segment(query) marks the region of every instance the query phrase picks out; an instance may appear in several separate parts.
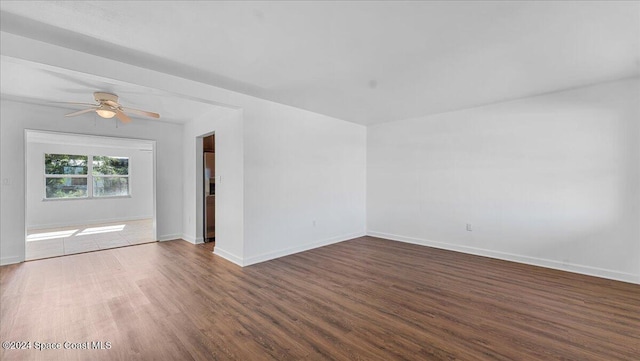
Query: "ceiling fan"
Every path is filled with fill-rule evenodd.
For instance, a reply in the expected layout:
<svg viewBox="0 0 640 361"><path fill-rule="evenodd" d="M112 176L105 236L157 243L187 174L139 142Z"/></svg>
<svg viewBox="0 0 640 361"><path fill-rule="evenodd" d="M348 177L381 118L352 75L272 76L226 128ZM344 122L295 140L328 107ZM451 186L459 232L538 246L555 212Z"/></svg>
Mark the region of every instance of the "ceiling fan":
<svg viewBox="0 0 640 361"><path fill-rule="evenodd" d="M64 115L67 117L75 116L89 112L94 111L101 117L108 119L113 118L114 116L124 123L130 122L131 118L125 112L156 118L161 116L157 113L124 107L118 103L118 96L115 94L103 92L94 92L94 97L97 104L72 102L66 102L66 104L82 105L89 106L89 108L74 112Z"/></svg>

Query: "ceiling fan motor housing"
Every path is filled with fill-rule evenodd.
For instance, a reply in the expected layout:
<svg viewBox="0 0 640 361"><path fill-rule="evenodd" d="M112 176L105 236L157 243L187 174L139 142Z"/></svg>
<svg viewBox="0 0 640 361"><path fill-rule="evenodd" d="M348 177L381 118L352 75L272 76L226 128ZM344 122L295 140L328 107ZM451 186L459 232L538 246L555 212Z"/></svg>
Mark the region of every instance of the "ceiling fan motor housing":
<svg viewBox="0 0 640 361"><path fill-rule="evenodd" d="M102 92L94 92L94 97L97 102L101 103L105 103L110 104L107 102L112 102L117 104L118 98L118 96L114 94L110 93Z"/></svg>

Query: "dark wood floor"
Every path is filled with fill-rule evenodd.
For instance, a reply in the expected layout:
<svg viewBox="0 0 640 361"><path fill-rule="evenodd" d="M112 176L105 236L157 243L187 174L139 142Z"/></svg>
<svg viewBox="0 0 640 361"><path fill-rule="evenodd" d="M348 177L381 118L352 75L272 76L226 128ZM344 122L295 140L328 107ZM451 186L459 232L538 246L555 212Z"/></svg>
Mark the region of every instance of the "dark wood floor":
<svg viewBox="0 0 640 361"><path fill-rule="evenodd" d="M640 286L368 237L364 237L241 269L201 247L182 241L156 243L0 267L0 337L2 341L31 341L31 350L1 350L0 359L83 360L502 360L640 360ZM109 341L112 347L107 350L34 350L34 342L66 342Z"/></svg>

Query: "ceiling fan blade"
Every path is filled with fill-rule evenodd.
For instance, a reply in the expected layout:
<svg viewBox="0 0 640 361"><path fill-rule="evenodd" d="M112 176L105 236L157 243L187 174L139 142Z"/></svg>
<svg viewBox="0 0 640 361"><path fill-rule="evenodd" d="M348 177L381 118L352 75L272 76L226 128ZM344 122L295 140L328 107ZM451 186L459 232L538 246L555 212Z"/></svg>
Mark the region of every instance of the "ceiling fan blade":
<svg viewBox="0 0 640 361"><path fill-rule="evenodd" d="M124 113L123 111L116 109L116 117L121 121L124 123L128 123L131 122L131 118Z"/></svg>
<svg viewBox="0 0 640 361"><path fill-rule="evenodd" d="M124 108L123 106L122 110L128 112L146 116L154 118L158 118L161 116L157 113L151 112L130 108Z"/></svg>
<svg viewBox="0 0 640 361"><path fill-rule="evenodd" d="M82 114L90 112L95 111L96 108L97 110L97 107L92 107L94 108L89 108L74 112L66 114L65 116L68 117L76 116Z"/></svg>
<svg viewBox="0 0 640 361"><path fill-rule="evenodd" d="M75 102L54 102L52 103L61 104L79 105L86 106L97 106L99 105L95 103L91 103Z"/></svg>

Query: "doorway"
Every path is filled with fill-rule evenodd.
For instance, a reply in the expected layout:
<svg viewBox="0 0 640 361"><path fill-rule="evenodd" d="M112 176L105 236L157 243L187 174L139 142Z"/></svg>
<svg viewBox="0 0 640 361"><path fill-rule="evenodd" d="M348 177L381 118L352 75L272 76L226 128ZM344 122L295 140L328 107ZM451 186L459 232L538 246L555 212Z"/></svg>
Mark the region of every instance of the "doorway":
<svg viewBox="0 0 640 361"><path fill-rule="evenodd" d="M41 131L25 130L26 199L25 222L25 260L32 260L95 251L156 241L155 188L155 141Z"/></svg>
<svg viewBox="0 0 640 361"><path fill-rule="evenodd" d="M203 173L203 239L205 243L212 243L213 248L215 245L215 226L216 196L215 189L216 183L215 160L215 134L212 134L203 138Z"/></svg>

